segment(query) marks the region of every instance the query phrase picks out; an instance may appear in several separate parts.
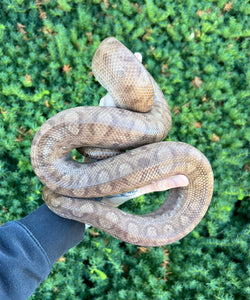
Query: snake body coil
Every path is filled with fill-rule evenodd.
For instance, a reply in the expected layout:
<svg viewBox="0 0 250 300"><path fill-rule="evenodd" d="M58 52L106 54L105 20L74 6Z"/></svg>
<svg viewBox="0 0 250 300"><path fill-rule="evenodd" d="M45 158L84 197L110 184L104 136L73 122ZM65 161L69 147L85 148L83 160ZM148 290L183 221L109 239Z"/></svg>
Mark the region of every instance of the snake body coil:
<svg viewBox="0 0 250 300"><path fill-rule="evenodd" d="M33 141L31 151L31 161L35 172L39 178L45 185L43 192L43 198L50 209L60 216L89 224L106 232L119 239L133 244L147 246L161 246L177 241L186 235L197 225L204 215L209 205L212 196L213 186L213 175L211 167L207 159L200 151L189 145L179 142L161 142L167 134L171 126L171 117L168 105L160 89L152 77L135 57L122 43L112 37L104 40L100 45L93 58L92 65L93 73L99 81L109 92L115 101L118 107L78 107L62 111L45 122L38 131ZM189 180L189 186L171 190L167 198L160 208L152 213L138 216L126 213L110 205L95 201L90 198L117 194L130 191L175 174L185 174ZM75 147L83 149L90 147L120 150L133 149L127 152L95 162L82 164L73 160L70 153Z"/></svg>

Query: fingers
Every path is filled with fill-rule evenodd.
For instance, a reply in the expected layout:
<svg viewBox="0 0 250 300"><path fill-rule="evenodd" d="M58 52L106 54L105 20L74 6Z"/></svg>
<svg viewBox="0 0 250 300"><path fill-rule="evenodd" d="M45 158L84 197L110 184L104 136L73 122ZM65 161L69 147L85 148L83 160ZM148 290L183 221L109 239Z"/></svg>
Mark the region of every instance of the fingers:
<svg viewBox="0 0 250 300"><path fill-rule="evenodd" d="M115 103L112 97L108 92L105 96L100 99L99 106L103 106L116 107Z"/></svg>
<svg viewBox="0 0 250 300"><path fill-rule="evenodd" d="M136 58L137 58L140 63L142 63L142 57L141 53L137 52L134 53L134 54Z"/></svg>
<svg viewBox="0 0 250 300"><path fill-rule="evenodd" d="M137 189L138 196L139 195L141 195L153 192L162 191L167 190L172 188L181 187L187 186L189 183L188 178L184 175L176 175L165 179Z"/></svg>
<svg viewBox="0 0 250 300"><path fill-rule="evenodd" d="M138 197L145 194L153 192L168 190L172 188L181 187L187 186L189 183L188 178L184 175L175 175L160 181L153 183L130 192L112 196L108 196L104 197L101 201L105 203L107 203L114 206L118 206L127 201L133 198ZM110 94L109 93L101 99L100 102L99 106L115 106L114 100L112 98ZM140 63L142 63L142 57L141 53L137 52L133 53Z"/></svg>
<svg viewBox="0 0 250 300"><path fill-rule="evenodd" d="M160 191L168 190L172 188L188 186L189 182L187 177L183 175L175 175L163 180L148 185L137 189L133 191L116 195L112 196L107 196L105 197L100 201L109 204L113 206L118 206L129 200L140 196L148 193Z"/></svg>

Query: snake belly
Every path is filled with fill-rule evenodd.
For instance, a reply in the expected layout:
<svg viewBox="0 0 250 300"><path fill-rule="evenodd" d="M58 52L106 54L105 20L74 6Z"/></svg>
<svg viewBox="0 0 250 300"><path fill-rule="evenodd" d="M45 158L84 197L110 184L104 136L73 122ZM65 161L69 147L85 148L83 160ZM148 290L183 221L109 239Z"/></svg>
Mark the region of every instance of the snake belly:
<svg viewBox="0 0 250 300"><path fill-rule="evenodd" d="M116 102L117 107L77 107L62 111L46 121L38 131L33 141L31 149L31 160L34 171L40 180L45 186L43 190L43 198L49 208L60 216L89 224L123 241L137 245L146 246L160 246L172 243L184 237L198 224L206 212L212 197L213 187L213 174L209 161L199 150L187 144L180 142L162 142L171 128L171 114L166 100L160 88L152 77L130 51L115 38L111 37L106 39L100 44L93 58L92 69L95 76L98 80L108 91ZM133 215L107 204L92 200L91 198L124 193L177 174L183 174L189 178L189 186L170 190L165 202L154 212L144 215ZM119 155L91 163L80 163L72 159L70 154L72 149L96 147L100 149L130 150Z"/></svg>

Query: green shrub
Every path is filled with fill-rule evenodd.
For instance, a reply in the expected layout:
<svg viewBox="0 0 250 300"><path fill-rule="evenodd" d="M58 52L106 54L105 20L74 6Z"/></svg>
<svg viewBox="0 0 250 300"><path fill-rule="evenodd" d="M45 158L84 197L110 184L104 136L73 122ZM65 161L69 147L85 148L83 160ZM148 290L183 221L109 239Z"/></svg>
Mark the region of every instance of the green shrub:
<svg viewBox="0 0 250 300"><path fill-rule="evenodd" d="M31 299L202 299L246 299L250 296L249 281L249 173L250 169L249 148L249 62L247 58L249 46L249 1L171 1L149 0L145 1L77 0L38 0L34 1L14 0L2 0L0 6L0 107L1 111L0 128L0 224L23 217L42 204L41 195L42 185L35 176L30 163L30 146L35 133L46 119L67 108L83 105L98 105L99 99L106 93L91 75L91 59L100 42L108 36L114 36L132 50L142 52L143 62L159 84L167 98L173 117L172 129L167 139L186 142L198 148L208 157L214 170L215 182L214 195L209 209L204 219L186 238L169 246L147 249L123 243L97 230L91 229L86 234L85 240L78 246L70 250L54 267L46 281L40 285ZM163 200L164 192L135 199L122 207L126 210L136 212L151 210Z"/></svg>

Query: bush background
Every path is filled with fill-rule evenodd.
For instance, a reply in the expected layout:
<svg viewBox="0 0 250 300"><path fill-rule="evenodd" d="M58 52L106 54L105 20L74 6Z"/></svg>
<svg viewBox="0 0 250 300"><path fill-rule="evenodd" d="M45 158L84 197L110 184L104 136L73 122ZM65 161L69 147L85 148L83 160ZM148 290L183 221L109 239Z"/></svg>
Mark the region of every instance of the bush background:
<svg viewBox="0 0 250 300"><path fill-rule="evenodd" d="M91 59L100 42L108 36L115 36L134 52L139 51L143 56L143 62L162 88L172 111L173 123L168 139L186 142L200 149L209 159L213 167L215 179L214 197L204 220L186 238L171 245L157 248L136 247L119 241L94 228L87 232L84 242L72 249L55 264L49 277L40 285L31 299L220 299L249 299L249 179L250 163L248 152L250 135L249 130L249 63L247 56L249 49L249 1L195 1L163 1L159 0L135 1L95 0L91 1L49 0L26 1L22 0L1 0L0 7L0 177L1 181L0 198L0 224L23 217L42 204L41 195L42 185L35 176L30 163L30 146L35 133L45 120L64 109L81 105L98 105L99 99L106 93L91 75ZM134 200L123 206L124 210L135 212L149 212L165 198L163 192Z"/></svg>

